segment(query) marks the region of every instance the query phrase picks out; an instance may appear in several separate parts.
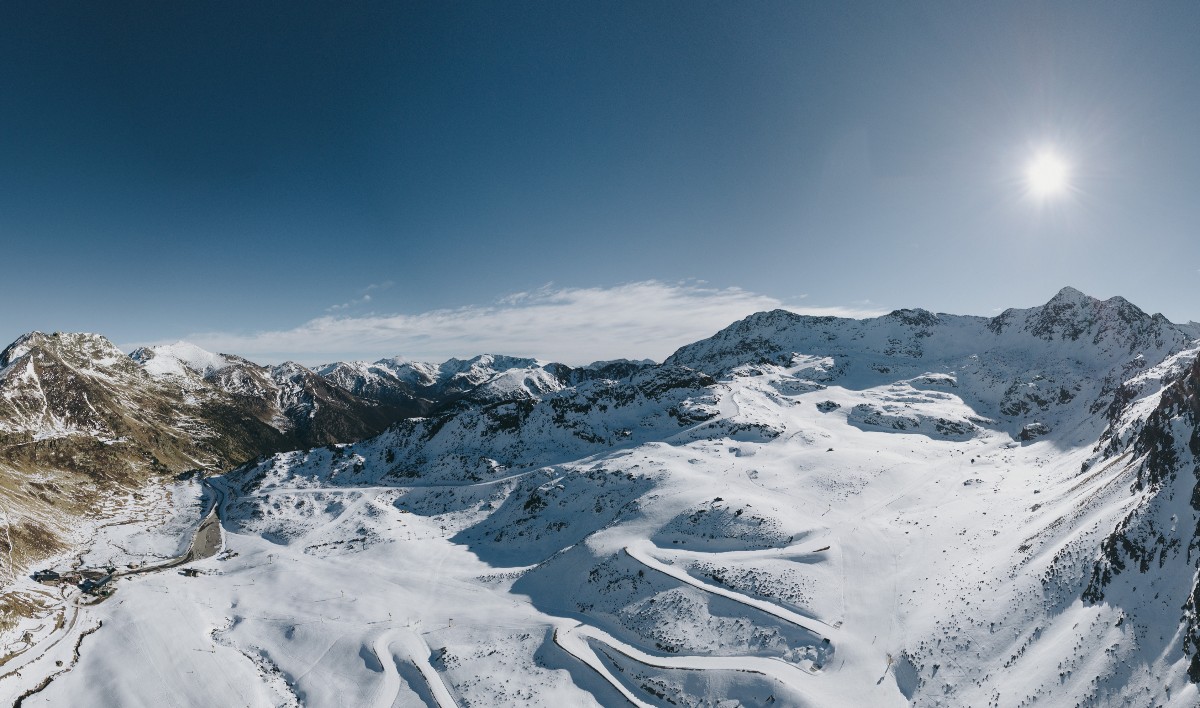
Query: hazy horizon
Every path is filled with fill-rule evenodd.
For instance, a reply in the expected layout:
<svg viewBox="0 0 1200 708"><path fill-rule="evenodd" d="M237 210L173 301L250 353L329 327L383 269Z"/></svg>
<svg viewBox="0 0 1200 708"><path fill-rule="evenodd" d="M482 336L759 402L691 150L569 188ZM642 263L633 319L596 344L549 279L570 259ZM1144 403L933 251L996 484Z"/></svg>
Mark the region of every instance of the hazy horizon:
<svg viewBox="0 0 1200 708"><path fill-rule="evenodd" d="M512 295L489 306L476 306L407 315L374 316L353 318L322 317L290 330L245 333L196 333L185 338L113 343L127 353L141 347L187 343L215 353L239 355L264 365L292 361L308 366L355 360L375 361L394 358L439 363L452 358L467 359L486 354L518 356L579 366L618 359L662 361L681 346L701 340L752 313L780 308L800 314L861 319L887 314L891 309L812 307L785 303L737 289L718 290L693 284L667 284L650 281L606 289L545 289ZM938 314L991 317L1001 310L983 314L950 312ZM637 309L638 317L629 319L625 313ZM1052 295L1031 306L1043 305ZM1196 323L1186 319L1176 324ZM1157 310L1141 308L1153 315ZM44 332L60 331L41 327Z"/></svg>

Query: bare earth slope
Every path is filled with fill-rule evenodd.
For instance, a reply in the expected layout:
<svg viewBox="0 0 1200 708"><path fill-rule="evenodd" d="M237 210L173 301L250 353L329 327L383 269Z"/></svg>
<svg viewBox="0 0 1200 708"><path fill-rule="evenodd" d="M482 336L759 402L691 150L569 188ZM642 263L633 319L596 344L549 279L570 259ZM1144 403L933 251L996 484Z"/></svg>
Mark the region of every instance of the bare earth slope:
<svg viewBox="0 0 1200 708"><path fill-rule="evenodd" d="M136 518L148 515L167 481L187 470L224 470L262 454L318 444L356 440L376 434L398 419L375 402L358 398L299 366L272 369L222 356L223 368L206 376L179 365L163 373L163 353L152 367L154 354L145 350L130 358L100 335L34 332L19 339L0 353L0 503L7 516L8 533L0 539L7 578L19 577L39 558L81 545L79 521L126 512Z"/></svg>

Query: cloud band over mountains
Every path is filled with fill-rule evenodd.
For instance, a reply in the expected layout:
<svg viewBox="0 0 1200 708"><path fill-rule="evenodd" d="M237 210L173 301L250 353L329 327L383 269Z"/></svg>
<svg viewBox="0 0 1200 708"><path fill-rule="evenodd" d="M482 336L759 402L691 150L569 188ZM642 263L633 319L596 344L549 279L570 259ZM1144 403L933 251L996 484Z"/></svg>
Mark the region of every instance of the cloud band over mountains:
<svg viewBox="0 0 1200 708"><path fill-rule="evenodd" d="M662 360L681 345L701 339L753 312L781 308L807 314L865 317L881 314L879 310L862 307L797 307L772 297L737 288L713 288L700 285L644 281L609 287L575 288L548 286L535 291L512 294L490 305L476 305L411 314L324 315L287 330L262 331L246 334L215 332L191 334L188 340L206 349L245 356L261 362L294 360L309 364L341 359L375 359L397 355L414 360L441 361L451 357L467 357L482 353L500 353L558 361L574 365L619 358Z"/></svg>

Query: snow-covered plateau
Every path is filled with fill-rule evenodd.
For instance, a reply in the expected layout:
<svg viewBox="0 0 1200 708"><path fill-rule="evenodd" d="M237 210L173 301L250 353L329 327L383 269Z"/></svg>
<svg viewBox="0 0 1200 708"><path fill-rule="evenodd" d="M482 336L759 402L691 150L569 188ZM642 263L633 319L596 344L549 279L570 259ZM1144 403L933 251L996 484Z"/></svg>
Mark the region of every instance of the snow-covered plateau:
<svg viewBox="0 0 1200 708"><path fill-rule="evenodd" d="M270 393L260 418L287 432L303 424L293 411L338 400L361 419L372 400L397 415L389 427L364 439L289 451L269 448L239 467L199 463L231 457L180 446L205 472L127 478L57 546L36 557L63 578L37 581L7 566L0 697L21 706L1034 706L1198 706L1200 674L1200 326L1174 324L1116 297L1102 302L1067 287L1045 305L985 318L902 310L869 321L758 312L662 362L611 362L575 369L533 360L491 356L436 365L394 360L269 369L185 345L143 350L116 364L109 346L88 340L97 371L120 367L126 402L147 385L185 412L188 428L210 437L235 428L186 407L187 397L225 401L242 387ZM12 445L90 436L137 436L137 421L173 428L142 410L115 430L107 413L64 415L28 391L46 384L19 339L0 362L0 417ZM47 483L55 458L49 453L0 466L5 487ZM1 497L7 519L24 497ZM72 358L76 378L91 370Z"/></svg>

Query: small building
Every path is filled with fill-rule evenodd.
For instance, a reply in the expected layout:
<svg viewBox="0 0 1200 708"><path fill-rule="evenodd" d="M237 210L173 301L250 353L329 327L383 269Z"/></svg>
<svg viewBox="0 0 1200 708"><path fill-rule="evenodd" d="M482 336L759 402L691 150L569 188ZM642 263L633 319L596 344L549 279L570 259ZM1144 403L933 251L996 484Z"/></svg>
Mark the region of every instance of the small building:
<svg viewBox="0 0 1200 708"><path fill-rule="evenodd" d="M112 580L114 576L110 573L99 578L88 578L79 583L79 587L83 592L91 594L99 594L103 587Z"/></svg>

